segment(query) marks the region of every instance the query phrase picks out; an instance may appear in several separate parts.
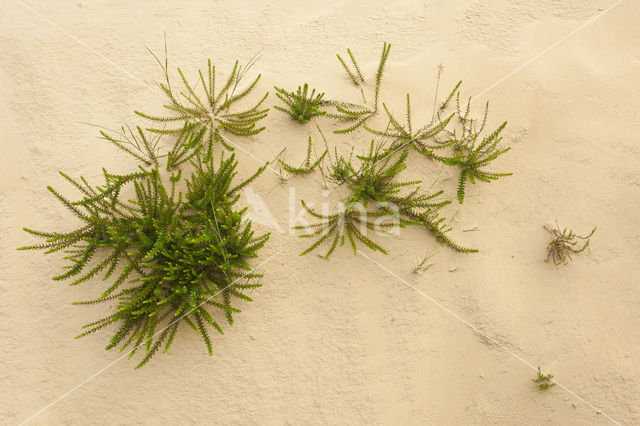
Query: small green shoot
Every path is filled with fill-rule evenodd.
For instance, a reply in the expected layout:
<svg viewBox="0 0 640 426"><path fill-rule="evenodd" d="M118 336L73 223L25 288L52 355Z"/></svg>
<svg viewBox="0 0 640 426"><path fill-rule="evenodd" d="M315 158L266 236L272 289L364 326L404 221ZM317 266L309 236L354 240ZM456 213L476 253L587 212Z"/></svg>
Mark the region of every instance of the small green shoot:
<svg viewBox="0 0 640 426"><path fill-rule="evenodd" d="M544 391L556 385L556 384L553 380L554 375L550 374L544 375L541 371L540 367L538 367L537 374L537 378L531 380L537 384L540 391Z"/></svg>
<svg viewBox="0 0 640 426"><path fill-rule="evenodd" d="M275 87L276 92L276 96L282 100L286 104L287 108L276 106L273 107L291 116L291 118L305 125L313 117L325 115L327 113L319 108L330 103L323 99L325 93L320 93L316 94L315 88L309 94L309 87L306 82L303 87L299 86L296 92L290 92L281 88Z"/></svg>
<svg viewBox="0 0 640 426"><path fill-rule="evenodd" d="M419 274L427 270L433 266L432 259L435 254L435 250L431 248L426 254L421 257L417 258L414 264L413 269L414 274Z"/></svg>

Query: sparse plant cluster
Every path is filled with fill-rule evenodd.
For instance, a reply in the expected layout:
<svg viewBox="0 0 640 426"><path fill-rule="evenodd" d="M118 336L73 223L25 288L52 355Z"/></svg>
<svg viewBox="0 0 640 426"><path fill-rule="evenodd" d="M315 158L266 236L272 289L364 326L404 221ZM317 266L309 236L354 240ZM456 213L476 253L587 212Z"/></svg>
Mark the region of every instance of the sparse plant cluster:
<svg viewBox="0 0 640 426"><path fill-rule="evenodd" d="M137 171L127 174L114 174L104 170L104 184L92 185L84 178L75 179L61 172L63 177L76 188L80 197L73 201L49 186L49 190L81 223L72 231L42 231L24 228L29 234L44 239L43 243L21 247L22 250L43 250L47 253L63 252L68 263L54 280L70 279L73 286L102 275L102 280L92 282L97 288L96 299L75 303L81 305L112 303L112 313L84 326L85 330L80 337L111 327L115 330L106 348L130 349L129 358L144 347L144 354L137 366L143 366L161 348L168 351L178 330L191 329L201 336L208 352L212 353L211 329L222 334L221 320L233 324L233 315L240 311L237 301L251 301L248 291L259 286L261 274L254 273L249 263L269 239L269 234L256 235L244 214L246 209L237 206L241 190L264 171L264 166L246 180L236 181L238 161L233 154L225 158L224 149L214 161L214 142L221 142L228 149L221 134L225 131L238 136L247 136L261 132L254 125L266 115L266 110L258 108L266 96L252 108L238 113L230 110L235 101L248 95L258 82L259 76L246 88L237 90L248 68L235 64L230 76L219 90L215 90L215 66L209 61L206 73L199 72L200 92L186 78L182 71L177 69L185 89L178 92L171 85L166 64L162 66L167 81L159 85L168 98L169 117L138 114L159 124L170 123L175 127L148 129L124 127L114 135L101 131L102 137L141 163ZM181 168L186 162L192 166L190 174ZM166 142L169 146L167 153L160 153Z"/></svg>
<svg viewBox="0 0 640 426"><path fill-rule="evenodd" d="M496 172L485 169L491 162L508 151L510 147L500 148L501 134L507 123L503 123L488 135L482 136L487 123L488 102L481 122L471 117L471 98L462 108L459 90L462 82L458 82L445 99L438 105L436 92L436 103L430 122L416 127L412 116L410 94L406 94L406 124L402 124L383 101L382 107L389 121L385 130L376 130L366 125L367 121L378 113L379 108L382 79L391 46L385 42L377 67L373 89L373 105L367 105L364 89L367 84L360 67L351 50L347 49L349 61L345 61L338 53L337 57L350 81L359 88L364 104L356 104L340 100L327 100L323 98L324 92L314 97L315 89L309 96L307 83L295 93L276 88L278 95L289 108L277 107L302 123L307 123L313 116L321 116L354 123L348 128L334 130L336 134L350 133L361 127L373 134L391 141L387 149L391 151L413 150L431 159L460 169L458 181L457 198L460 203L464 202L466 184L469 180L473 185L477 181L488 182L512 174L508 172ZM335 112L319 109L322 106L335 108ZM439 154L440 150L449 149L448 154ZM454 124L456 128L451 131L448 127ZM438 74L438 86L441 71Z"/></svg>
<svg viewBox="0 0 640 426"><path fill-rule="evenodd" d="M499 147L506 122L485 135L488 110L488 103L482 120L471 119L471 99L462 109L459 90L462 82L457 83L443 101L435 103L431 119L424 124L417 125L412 110L410 93L406 95L406 112L403 124L380 98L382 78L391 46L385 42L378 64L373 86L373 105L367 104L365 95L366 79L352 51L347 48L347 59L337 56L350 81L360 90L364 103L359 105L339 100L324 100L323 93L314 97L307 95L307 85L283 99L290 109L278 108L297 118L303 110L299 105L313 105L317 112L305 115L303 123L313 116L322 116L340 121L352 121L350 127L334 130L336 134L350 133L362 128L374 136L369 151L354 157L351 151L347 156L336 149L332 157L325 138L325 150L310 167L293 167L280 160L281 166L290 174L308 174L316 167L322 174L324 180L348 187L351 192L336 213L320 214L303 202L303 207L317 222L308 227L297 225L301 237L317 239L303 254L307 254L324 243L328 243L327 257L347 240L355 253L358 241L374 251L387 252L367 234L369 230L387 234L408 226L423 227L434 235L438 242L461 252L472 253L478 250L465 247L451 240L446 233L451 230L438 210L449 204L449 200L436 199L444 193L442 189L431 194L420 192L420 180L404 181L398 175L407 168L406 160L411 151L435 161L459 169L457 197L460 204L464 201L467 180L473 183L480 181L488 182L512 174L487 170L490 163L510 149ZM386 129L376 129L367 122L379 112L380 104L387 120ZM310 165L309 150L305 164Z"/></svg>
<svg viewBox="0 0 640 426"><path fill-rule="evenodd" d="M486 171L485 167L492 161L511 149L498 147L502 139L500 135L507 123L503 122L499 127L486 136L482 137L488 114L488 102L485 108L484 116L479 127L475 119L470 118L470 98L463 113L460 107L460 81L435 111L430 122L417 128L412 122L410 94L406 94L406 124L402 125L383 103L389 124L385 130L375 130L365 126L365 129L374 134L391 140L390 151L413 150L430 159L451 166L459 168L460 172L458 181L457 196L459 203L463 203L467 179L473 184L477 181L489 182L512 173ZM447 115L443 115L450 107L451 101L455 96L456 102L455 110ZM459 125L450 131L448 127L453 121ZM440 150L450 149L448 154L439 154Z"/></svg>
<svg viewBox="0 0 640 426"><path fill-rule="evenodd" d="M577 254L583 252L589 245L590 238L595 232L597 228L595 226L588 235L582 236L575 234L573 230L565 228L561 231L559 226L556 222L556 228L551 228L545 225L544 228L554 237L547 247L547 257L544 262L552 262L556 265L564 264L568 264L569 260L572 260L571 254ZM578 247L579 240L585 241L582 247Z"/></svg>

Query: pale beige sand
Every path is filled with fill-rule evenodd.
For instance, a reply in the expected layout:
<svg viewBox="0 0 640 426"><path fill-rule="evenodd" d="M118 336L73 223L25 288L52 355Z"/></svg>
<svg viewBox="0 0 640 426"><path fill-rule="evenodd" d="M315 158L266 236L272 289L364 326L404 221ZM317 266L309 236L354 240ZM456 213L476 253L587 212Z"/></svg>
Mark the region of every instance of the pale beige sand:
<svg viewBox="0 0 640 426"><path fill-rule="evenodd" d="M70 302L95 296L95 282L72 288L49 280L60 266L60 257L14 251L29 240L21 226L62 229L70 225L68 213L45 192L48 183L67 191L57 170L97 180L102 164L116 171L130 170L134 163L96 138L96 130L80 121L114 127L125 121L134 122L133 109L157 110L163 100L144 84L160 78L159 68L144 47L161 52L163 31L167 33L171 62L192 71L212 56L227 70L235 58L246 61L262 47L260 91L272 91L273 84L290 88L306 81L332 95L359 97L343 75L334 55L350 46L372 74L383 40L393 44L382 97L398 110L410 88L418 117L430 117L437 63L446 64L441 87L447 89L461 78L465 95L476 95L614 3L610 0L394 2L273 2L269 5L240 2L125 2L121 1L27 2L59 29L14 0L4 0L0 17L0 140L2 148L0 190L0 342L0 417L9 424L24 420L118 358L118 352L103 350L107 333L74 341L81 326L107 309L71 307ZM390 255L366 254L534 366L555 374L559 382L622 424L640 424L640 307L639 278L640 140L640 3L627 0L476 100L476 107L491 99L491 123L508 120L507 136L514 148L495 165L516 173L495 183L470 186L465 204L447 207L459 241L482 249L477 255L461 255L439 248L434 267L418 277L410 271L414 257L437 245L431 236L416 229L382 241ZM299 257L307 241L275 232L262 258L284 251L264 266L264 285L223 336L215 337L215 357L208 357L196 334L179 334L169 354L160 354L141 371L130 361L119 361L33 419L37 424L182 424L186 423L247 424L539 424L608 424L608 418L558 386L541 394L530 380L536 375L531 368L371 262L344 249L327 262L314 255ZM303 153L306 136L315 126L300 126L273 110L266 121L267 130L252 140L234 140L258 158L269 160L285 146L292 157ZM548 238L541 225L556 220L581 232L599 226L590 249L565 268L542 263ZM286 230L290 185L306 200L323 201L313 178L296 178L281 186L275 174L267 173L251 187L257 195L269 194L266 205ZM438 175L438 166L420 158L412 158L413 173L429 182ZM332 136L330 142L341 147L365 145L370 136L360 132L349 138ZM452 198L455 194L455 174L444 169L440 184ZM240 153L242 172L249 174L259 163ZM317 120L329 134L333 123Z"/></svg>

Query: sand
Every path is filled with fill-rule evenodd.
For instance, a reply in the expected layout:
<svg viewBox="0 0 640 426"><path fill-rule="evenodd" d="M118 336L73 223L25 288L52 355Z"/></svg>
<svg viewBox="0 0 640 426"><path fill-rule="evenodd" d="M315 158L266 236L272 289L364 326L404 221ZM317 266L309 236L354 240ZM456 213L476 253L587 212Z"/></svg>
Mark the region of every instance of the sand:
<svg viewBox="0 0 640 426"><path fill-rule="evenodd" d="M0 292L0 418L10 424L28 419L37 424L347 424L640 424L640 316L639 267L640 149L637 127L640 122L640 3L628 0L607 11L614 0L472 1L319 2L140 2L106 1L44 2L4 0L0 22L0 171ZM306 81L333 97L357 97L334 56L351 46L369 75L374 71L383 40L393 44L383 87L383 100L398 111L408 90L418 117L430 118L438 63L446 65L440 87L448 88L462 78L464 95L475 96L476 111L489 99L491 125L508 120L505 140L513 147L495 166L515 174L494 183L470 186L464 206L450 205L445 211L455 229L451 236L481 252L465 256L440 247L431 268L418 276L411 271L415 258L438 245L423 231L411 230L381 241L390 253L353 255L345 247L327 262L314 254L298 257L308 242L287 234L290 190L308 201L323 202L317 178L295 178L283 183L269 171L252 186L284 233L275 232L261 256L277 255L262 267L264 282L232 326L214 340L214 357L209 357L195 333L179 334L172 349L140 370L114 351L103 351L108 333L75 340L81 326L108 309L74 307L71 302L93 297L97 282L73 287L49 279L59 270L60 257L14 250L31 241L21 228L68 229L71 217L44 189L50 183L71 196L57 170L98 180L101 165L120 172L136 166L127 157L97 139L95 124L111 127L136 122L133 109L159 110L163 101L153 86L161 72L145 47L161 53L166 32L171 64L193 72L211 56L227 71L235 58L245 62L262 48L256 70L263 74L258 90L272 92L274 84L291 89ZM267 130L255 138L232 140L252 155L238 152L243 175L260 166L253 157L269 161L286 146L292 159L303 154L307 135L318 125L330 134L333 123L322 118L302 127L274 109L265 121ZM567 266L555 267L543 262L548 235L541 226L556 221L584 233L597 224L590 248ZM432 181L455 198L456 174L421 158L409 159L413 175ZM371 137L363 131L348 137L329 136L330 145L342 148L366 146ZM534 366L554 374L561 385L540 393L533 383Z"/></svg>

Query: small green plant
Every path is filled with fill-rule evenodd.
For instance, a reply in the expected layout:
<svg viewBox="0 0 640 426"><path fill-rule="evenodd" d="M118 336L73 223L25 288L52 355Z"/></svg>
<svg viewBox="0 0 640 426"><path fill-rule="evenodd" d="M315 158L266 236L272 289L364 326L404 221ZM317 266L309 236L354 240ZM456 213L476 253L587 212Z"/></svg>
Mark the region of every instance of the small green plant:
<svg viewBox="0 0 640 426"><path fill-rule="evenodd" d="M352 132L365 124L367 120L377 114L378 110L382 79L391 45L385 42L382 50L375 77L375 82L373 88L373 106L367 103L365 92L366 81L358 63L350 49L346 49L352 65L348 65L340 55L336 55L348 76L355 86L359 88L364 103L360 104L339 100L329 100L324 98L324 93L316 93L315 88L309 93L308 83L298 87L297 92L291 92L275 86L276 95L285 103L285 107L275 106L273 107L291 116L291 118L305 124L312 118L318 116L325 116L343 122L351 123L345 128L336 130L333 132L339 134ZM324 108L335 108L334 112Z"/></svg>
<svg viewBox="0 0 640 426"><path fill-rule="evenodd" d="M157 165L159 152L158 143L161 135L145 135L141 127L137 126L135 131L128 126L122 126L119 131L112 135L107 134L104 130L100 130L101 138L109 142L141 162L147 166ZM182 141L180 141L179 145L182 145Z"/></svg>
<svg viewBox="0 0 640 426"><path fill-rule="evenodd" d="M310 94L307 82L301 87L299 86L296 92L290 92L284 89L275 87L277 97L281 99L285 104L286 108L278 106L273 107L291 116L291 118L303 124L307 123L313 117L325 115L326 111L320 110L321 107L329 104L329 102L323 99L325 93L320 93L316 94L316 90L313 88Z"/></svg>
<svg viewBox="0 0 640 426"><path fill-rule="evenodd" d="M353 83L358 87L365 83L365 79L355 58L353 54L349 48L347 48L347 52L350 58L352 66L355 69L351 70L350 68L345 62L339 54L335 54L342 65L345 71Z"/></svg>
<svg viewBox="0 0 640 426"><path fill-rule="evenodd" d="M544 225L544 228L552 235L553 239L548 245L547 249L548 253L545 262L552 262L556 265L564 264L566 265L571 258L571 253L576 254L585 250L589 245L589 239L595 232L598 227L594 227L588 235L582 236L575 234L573 230L565 228L561 231L559 226L556 221L556 229ZM585 241L583 246L578 248L578 240L582 240Z"/></svg>
<svg viewBox="0 0 640 426"><path fill-rule="evenodd" d="M336 109L336 113L327 114L327 116L341 121L352 122L348 127L333 131L337 134L343 134L352 132L362 126L372 117L376 115L378 111L382 79L388 57L392 45L385 42L382 51L378 64L375 77L375 81L373 89L373 106L367 105L366 97L364 91L365 79L355 58L350 49L347 50L353 69L349 67L339 54L336 55L352 83L359 88L363 99L364 104L357 104L341 101L333 101L332 103Z"/></svg>
<svg viewBox="0 0 640 426"><path fill-rule="evenodd" d="M435 254L435 250L431 250L422 256L417 258L413 266L413 270L414 274L419 274L427 270L433 266L432 259Z"/></svg>
<svg viewBox="0 0 640 426"><path fill-rule="evenodd" d="M293 166L287 163L282 159L278 158L278 163L282 169L280 172L283 177L285 172L291 175L303 175L308 174L312 172L321 164L328 152L326 149L313 163L311 159L313 149L312 138L309 136L306 154L304 161L298 166Z"/></svg>
<svg viewBox="0 0 640 426"><path fill-rule="evenodd" d="M434 235L439 243L450 247L457 251L468 253L478 252L477 250L463 247L454 242L446 235L451 229L443 224L445 218L439 216L438 210L452 202L448 200L435 201L435 198L443 194L443 190L430 194L420 194L418 185L423 182L419 180L401 182L397 180L398 175L407 168L405 161L408 155L408 151L390 151L381 144L376 147L372 141L368 155L358 157L362 163L359 171L354 175L351 184L354 199L359 199L363 194L367 198L383 204L389 203L397 208L397 212L406 220L403 225L416 225L423 226ZM408 193L400 194L401 190L414 186ZM397 160L392 160L393 154L397 154Z"/></svg>
<svg viewBox="0 0 640 426"><path fill-rule="evenodd" d="M353 147L348 156L338 154L337 147L334 151L334 158L329 157L330 162L327 168L328 179L335 184L340 185L347 183L353 178L356 172L353 167L352 163L353 155Z"/></svg>
<svg viewBox="0 0 640 426"><path fill-rule="evenodd" d="M544 391L556 385L556 384L553 380L554 375L550 374L544 375L541 371L540 367L538 367L536 379L532 379L533 382L537 384L540 391Z"/></svg>
<svg viewBox="0 0 640 426"><path fill-rule="evenodd" d="M200 69L197 81L190 83L179 67L178 72L182 83L183 89L174 89L169 78L168 61L166 55L164 65L157 56L152 54L163 70L165 82L158 85L166 96L168 103L165 107L170 113L165 116L152 115L138 111L135 113L163 127L161 128L149 128L150 131L160 134L176 135L183 140L182 147L191 150L202 150L206 156L211 156L214 144L220 142L227 150L233 150L222 135L223 131L238 136L250 136L260 133L265 127L256 127L257 123L267 115L268 108L260 108L267 96L268 92L252 107L236 112L231 111L231 107L238 101L246 97L256 86L262 75L258 75L245 89L240 89L239 85L256 61L256 57L252 58L246 66L240 66L237 60L228 78L221 88L216 87L216 67L209 58L204 74ZM173 123L178 123L176 127L164 128Z"/></svg>
<svg viewBox="0 0 640 426"><path fill-rule="evenodd" d="M474 185L477 180L485 182L490 182L504 176L509 176L513 174L509 172L493 172L485 170L483 168L499 156L510 150L510 147L498 150L497 146L502 139L499 135L506 125L506 121L504 123L488 136L482 139L480 143L477 143L479 133L474 134L467 142L457 142L454 146L454 156L449 158L444 159L445 164L459 166L461 170L458 181L457 196L459 203L463 203L465 195L465 187L468 179Z"/></svg>
<svg viewBox="0 0 640 426"><path fill-rule="evenodd" d="M467 102L464 114L460 107L460 92L456 93L456 115L462 129L460 133L455 135L456 142L453 146L453 157L442 159L445 164L457 166L461 169L458 181L457 196L459 203L463 203L465 195L465 187L468 179L473 185L477 181L490 182L504 176L509 176L513 173L505 172L492 172L484 170L487 165L501 155L509 151L510 147L498 149L498 146L502 139L500 135L507 123L506 121L486 137L480 138L486 126L489 106L488 101L485 107L485 112L479 128L475 125L478 121L470 117L471 109L471 97ZM461 86L459 82L447 99L446 104Z"/></svg>

